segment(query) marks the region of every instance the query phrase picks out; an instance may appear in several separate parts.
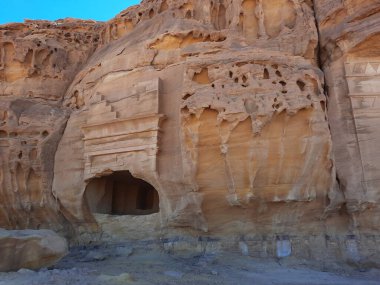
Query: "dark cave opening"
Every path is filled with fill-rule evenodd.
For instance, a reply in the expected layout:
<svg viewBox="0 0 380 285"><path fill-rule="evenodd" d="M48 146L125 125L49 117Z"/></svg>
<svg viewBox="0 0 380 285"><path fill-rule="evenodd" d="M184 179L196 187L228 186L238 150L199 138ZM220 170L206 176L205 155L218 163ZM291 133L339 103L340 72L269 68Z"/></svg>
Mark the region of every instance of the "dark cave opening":
<svg viewBox="0 0 380 285"><path fill-rule="evenodd" d="M86 187L85 196L90 210L94 213L114 215L147 215L159 212L159 196L157 190L149 183L141 179L136 178L128 171L119 171L105 177L97 178L92 179Z"/></svg>

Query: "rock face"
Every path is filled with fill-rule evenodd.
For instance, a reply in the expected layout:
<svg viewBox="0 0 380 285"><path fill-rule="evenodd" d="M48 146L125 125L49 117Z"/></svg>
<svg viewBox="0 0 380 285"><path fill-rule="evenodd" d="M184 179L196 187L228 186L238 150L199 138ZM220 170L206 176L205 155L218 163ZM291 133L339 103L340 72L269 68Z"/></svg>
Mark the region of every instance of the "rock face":
<svg viewBox="0 0 380 285"><path fill-rule="evenodd" d="M1 255L0 266L0 271L14 271L22 268L31 269L36 269L51 266L67 254L68 248L66 240L49 230L22 230L8 231L0 228L0 251Z"/></svg>
<svg viewBox="0 0 380 285"><path fill-rule="evenodd" d="M46 227L61 229L64 225L64 220L59 212L59 205L52 195L52 187L54 163L54 155L70 112L61 107L61 102L66 90L79 68L86 60L96 47L99 37L96 22L74 21L69 20L54 22L28 21L23 24L11 24L0 27L0 189L1 193L0 206L0 227L13 228Z"/></svg>
<svg viewBox="0 0 380 285"><path fill-rule="evenodd" d="M378 212L378 204L380 200L379 184L380 172L380 161L377 149L379 139L378 134L379 118L378 96L380 92L379 78L380 74L380 53L378 49L380 34L379 3L375 1L346 1L342 4L338 1L316 1L316 11L320 29L321 63L324 69L329 93L329 102L328 115L333 141L333 149L339 186L334 193L333 208L337 208L343 205L354 219L355 226L361 226L365 229L372 228L379 229L379 220L373 217Z"/></svg>
<svg viewBox="0 0 380 285"><path fill-rule="evenodd" d="M0 129L0 151L2 167L0 174L1 202L7 205L0 218L0 224L9 228L48 225L54 227L72 226L77 239L94 238L98 232L106 239L206 236L219 242L220 247L246 244L248 251L257 256L270 256L280 252L304 258L324 259L328 257L358 261L373 256L379 242L379 197L377 172L376 97L380 90L376 80L380 69L376 61L377 5L373 0L365 6L354 1L342 1L260 0L180 1L154 0L128 9L106 23L66 20L58 22L31 22L1 26L3 92L0 103L4 108Z"/></svg>
<svg viewBox="0 0 380 285"><path fill-rule="evenodd" d="M64 99L64 106L79 110L72 113L56 154L55 176L53 190L65 209L78 220L87 220L91 213L82 204L83 196L89 181L97 177L107 176L116 171L129 170L133 176L149 182L159 193L163 224L207 230L225 231L224 223L251 219L260 204L291 201L310 202L326 196L332 182L331 141L324 109L325 99L321 86L322 74L315 64L317 36L310 6L285 1L287 17L279 17L266 28L263 19L256 19L256 13L274 13L269 6L247 2L226 9L225 5L195 1L184 5L172 1L167 7L147 2L118 16L105 33L112 34L119 22L135 21L135 16L141 14L141 23L118 40L99 49L91 58L70 87ZM75 97L83 98L84 106L73 104ZM304 35L303 40L293 44L300 35ZM68 175L79 179L67 179Z"/></svg>

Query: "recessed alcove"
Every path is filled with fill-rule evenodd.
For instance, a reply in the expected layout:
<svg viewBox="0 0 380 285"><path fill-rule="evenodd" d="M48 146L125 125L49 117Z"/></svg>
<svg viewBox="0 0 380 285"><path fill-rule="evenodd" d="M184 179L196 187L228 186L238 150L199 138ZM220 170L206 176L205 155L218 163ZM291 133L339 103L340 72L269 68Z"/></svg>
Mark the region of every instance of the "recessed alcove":
<svg viewBox="0 0 380 285"><path fill-rule="evenodd" d="M121 216L122 215L149 215L159 212L159 196L157 190L149 183L141 179L136 178L128 171L119 171L105 177L97 178L92 179L86 187L85 196L89 207L92 213L99 214L105 214Z"/></svg>

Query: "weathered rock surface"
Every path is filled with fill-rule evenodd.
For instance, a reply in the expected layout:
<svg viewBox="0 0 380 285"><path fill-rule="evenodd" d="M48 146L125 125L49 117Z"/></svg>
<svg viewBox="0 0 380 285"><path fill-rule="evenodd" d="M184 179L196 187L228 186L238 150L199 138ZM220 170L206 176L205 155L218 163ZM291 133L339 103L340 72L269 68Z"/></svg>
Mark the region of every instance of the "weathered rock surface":
<svg viewBox="0 0 380 285"><path fill-rule="evenodd" d="M281 2L287 7L285 15L277 15L271 5L246 1L240 5L234 4L229 6L197 1L185 3L156 1L146 2L119 15L106 29L121 30L118 23L133 22L137 14L142 16L131 32L126 31L118 40L98 49L75 79L64 97L64 105L73 109L56 154L53 191L73 221L89 221L92 214L82 205L87 183L97 177L108 176L111 172L127 170L134 176L149 182L159 193L162 226L189 227L204 231L211 230L222 234L253 230L257 212L261 204L278 203L280 208L287 205L280 202L321 203L332 185L331 174L333 170L330 154L331 142L324 108L325 102L322 86L323 75L315 64L317 35L311 7L305 3ZM273 23L265 25L264 13L276 15ZM73 105L73 98L83 97L83 106ZM241 228L243 219L246 229ZM107 43L110 37L104 36Z"/></svg>
<svg viewBox="0 0 380 285"><path fill-rule="evenodd" d="M273 256L279 251L305 258L324 259L328 256L355 262L371 259L379 248L379 181L377 147L377 96L380 90L377 80L380 70L377 45L379 4L375 1L359 1L245 0L202 1L198 0L153 0L127 9L107 23L70 20L6 25L1 27L1 83L4 91L0 99L1 202L6 206L0 216L0 225L9 228L46 225L68 231L65 226L72 226L71 234L80 240L94 239L99 232L104 240L206 235L228 247L246 243L248 253L259 256Z"/></svg>
<svg viewBox="0 0 380 285"><path fill-rule="evenodd" d="M324 69L329 96L328 115L333 141L333 151L335 159L338 186L331 197L331 205L328 210L336 210L343 206L352 217L351 227L367 231L374 230L378 232L379 228L380 176L380 157L377 149L379 140L378 132L380 116L378 104L380 92L379 78L380 74L379 66L380 62L379 42L380 28L380 3L376 1L316 1L316 14L320 29L321 63Z"/></svg>
<svg viewBox="0 0 380 285"><path fill-rule="evenodd" d="M0 191L1 195L0 204L0 227L15 228L47 227L61 229L64 225L64 220L59 213L59 206L52 194L52 187L54 163L54 154L68 118L69 113L61 107L61 100L79 67L83 64L96 47L99 37L97 30L99 25L93 22L66 20L54 22L40 21L28 21L23 24L11 24L0 27Z"/></svg>
<svg viewBox="0 0 380 285"><path fill-rule="evenodd" d="M11 231L0 229L0 253L1 257L0 262L0 271L15 271L22 268L29 269L37 269L53 265L68 253L68 246L66 240L50 230L17 230Z"/></svg>

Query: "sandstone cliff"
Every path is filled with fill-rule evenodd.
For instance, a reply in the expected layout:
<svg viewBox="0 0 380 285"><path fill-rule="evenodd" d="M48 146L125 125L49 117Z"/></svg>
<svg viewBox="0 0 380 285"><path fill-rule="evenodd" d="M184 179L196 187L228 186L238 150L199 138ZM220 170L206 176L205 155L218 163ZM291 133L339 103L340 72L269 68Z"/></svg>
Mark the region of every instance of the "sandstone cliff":
<svg viewBox="0 0 380 285"><path fill-rule="evenodd" d="M339 259L372 260L380 240L378 173L380 161L377 154L377 96L380 91L377 79L380 73L380 58L378 54L379 4L375 1L359 1L315 0L208 0L148 0L124 11L107 23L70 20L51 22L36 21L0 26L1 61L0 134L0 183L1 199L0 226L8 228L47 227L63 230L79 240L93 239L101 232L102 239L194 237L203 236L213 240L220 247L231 247L240 241L246 243L253 255L270 256L279 248L298 257L321 259L331 256Z"/></svg>
<svg viewBox="0 0 380 285"><path fill-rule="evenodd" d="M61 102L66 90L70 84L79 68L86 60L96 47L99 40L98 23L68 20L54 22L36 21L28 21L23 24L8 24L0 27L0 88L1 92L0 109L0 187L1 195L0 226L8 228L21 228L46 226L53 227L61 226L64 222L59 214L58 205L52 194L52 188L54 161L54 154L70 113L63 108Z"/></svg>

